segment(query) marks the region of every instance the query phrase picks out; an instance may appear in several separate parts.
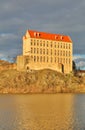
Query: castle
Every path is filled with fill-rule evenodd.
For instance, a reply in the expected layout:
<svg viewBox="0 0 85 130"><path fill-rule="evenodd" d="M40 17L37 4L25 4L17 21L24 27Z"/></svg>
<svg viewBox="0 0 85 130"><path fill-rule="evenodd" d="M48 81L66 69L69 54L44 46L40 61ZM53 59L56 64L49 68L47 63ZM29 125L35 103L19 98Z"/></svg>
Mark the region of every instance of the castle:
<svg viewBox="0 0 85 130"><path fill-rule="evenodd" d="M36 31L32 30L27 30L26 34L23 37L23 54L19 56L17 56L17 70L22 71L38 70L43 69L50 69L55 70L62 73L70 73L72 70L72 52L73 48L72 45L72 41L70 37L65 35L59 34L54 34L43 32Z"/></svg>

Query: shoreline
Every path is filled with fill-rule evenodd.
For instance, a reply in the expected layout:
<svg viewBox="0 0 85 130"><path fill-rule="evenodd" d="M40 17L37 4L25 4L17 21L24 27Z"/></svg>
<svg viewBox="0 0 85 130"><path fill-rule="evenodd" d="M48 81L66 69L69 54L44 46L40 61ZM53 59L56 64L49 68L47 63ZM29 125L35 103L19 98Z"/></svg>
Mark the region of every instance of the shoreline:
<svg viewBox="0 0 85 130"><path fill-rule="evenodd" d="M4 90L2 91L0 91L0 94L26 94L30 95L34 94L38 95L36 94L85 94L85 91L73 91L75 92L71 91L73 92L70 91L66 92L68 91L56 92L51 92L53 91L47 92L37 92L39 91L34 92L30 92L26 91L28 92L24 91L19 90L21 91L14 91L14 88L12 91L12 88L10 92L10 90L6 90L6 88L4 92Z"/></svg>

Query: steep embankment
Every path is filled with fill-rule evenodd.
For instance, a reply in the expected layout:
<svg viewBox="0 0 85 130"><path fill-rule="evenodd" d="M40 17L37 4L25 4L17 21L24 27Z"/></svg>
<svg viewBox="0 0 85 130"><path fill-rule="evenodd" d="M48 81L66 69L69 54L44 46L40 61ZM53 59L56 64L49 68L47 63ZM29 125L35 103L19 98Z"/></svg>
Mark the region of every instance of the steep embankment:
<svg viewBox="0 0 85 130"><path fill-rule="evenodd" d="M73 76L72 74L66 75L59 73L55 71L49 70L43 70L31 72L19 72L15 70L3 70L5 71L0 71L0 93L49 93L66 92L85 92L85 77L80 78L78 77Z"/></svg>

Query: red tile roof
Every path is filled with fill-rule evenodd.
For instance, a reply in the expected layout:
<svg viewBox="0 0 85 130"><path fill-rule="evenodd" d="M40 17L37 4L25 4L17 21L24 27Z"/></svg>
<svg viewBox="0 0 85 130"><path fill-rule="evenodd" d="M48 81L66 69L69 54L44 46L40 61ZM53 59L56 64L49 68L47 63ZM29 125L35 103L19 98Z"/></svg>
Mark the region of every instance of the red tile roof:
<svg viewBox="0 0 85 130"><path fill-rule="evenodd" d="M28 30L29 33L32 39L33 38L45 39L50 40L60 41L67 42L72 42L71 38L68 36L60 34L54 34L43 32L36 31L32 30Z"/></svg>

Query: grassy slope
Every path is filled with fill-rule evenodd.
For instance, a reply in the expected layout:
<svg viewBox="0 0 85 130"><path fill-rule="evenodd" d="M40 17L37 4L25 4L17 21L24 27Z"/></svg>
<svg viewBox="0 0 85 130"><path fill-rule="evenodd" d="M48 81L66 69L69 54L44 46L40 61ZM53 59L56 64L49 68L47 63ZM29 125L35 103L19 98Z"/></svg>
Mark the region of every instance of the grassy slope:
<svg viewBox="0 0 85 130"><path fill-rule="evenodd" d="M48 93L65 92L85 92L85 77L81 78L73 76L72 74L66 75L59 73L55 71L49 70L43 70L31 72L25 73L27 72L19 72L15 70L3 70L5 71L0 71L0 93Z"/></svg>

